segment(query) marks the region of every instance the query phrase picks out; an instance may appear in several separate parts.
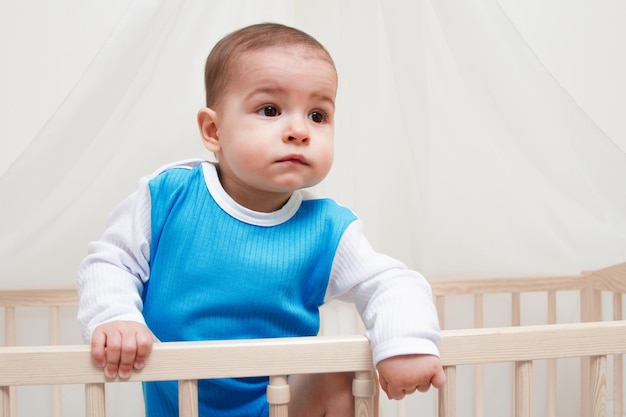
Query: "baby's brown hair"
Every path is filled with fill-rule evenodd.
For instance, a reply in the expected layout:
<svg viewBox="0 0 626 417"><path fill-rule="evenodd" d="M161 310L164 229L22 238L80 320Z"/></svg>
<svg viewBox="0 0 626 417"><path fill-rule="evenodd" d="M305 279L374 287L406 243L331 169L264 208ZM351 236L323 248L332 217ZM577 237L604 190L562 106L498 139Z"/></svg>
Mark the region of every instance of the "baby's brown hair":
<svg viewBox="0 0 626 417"><path fill-rule="evenodd" d="M310 35L298 29L277 23L261 23L242 28L227 35L216 44L206 60L205 73L206 107L214 106L224 93L228 84L236 73L239 58L248 52L274 47L295 46L305 46L322 52L334 67L334 63L329 53L323 45Z"/></svg>

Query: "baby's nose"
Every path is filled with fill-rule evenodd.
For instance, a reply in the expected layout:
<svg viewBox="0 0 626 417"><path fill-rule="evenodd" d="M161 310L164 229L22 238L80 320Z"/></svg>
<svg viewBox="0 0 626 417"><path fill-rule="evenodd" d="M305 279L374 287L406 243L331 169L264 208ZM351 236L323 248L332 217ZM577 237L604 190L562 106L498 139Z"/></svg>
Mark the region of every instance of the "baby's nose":
<svg viewBox="0 0 626 417"><path fill-rule="evenodd" d="M294 117L289 123L288 127L285 132L284 137L284 141L289 142L294 142L305 143L309 141L309 132L306 120L302 120Z"/></svg>

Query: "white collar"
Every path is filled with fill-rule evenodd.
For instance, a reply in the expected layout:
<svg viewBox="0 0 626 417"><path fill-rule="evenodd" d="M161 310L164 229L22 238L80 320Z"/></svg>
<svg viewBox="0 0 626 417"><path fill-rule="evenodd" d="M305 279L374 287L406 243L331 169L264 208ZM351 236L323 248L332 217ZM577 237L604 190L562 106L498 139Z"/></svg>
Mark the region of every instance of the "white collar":
<svg viewBox="0 0 626 417"><path fill-rule="evenodd" d="M298 190L294 191L288 201L279 210L269 213L253 211L237 203L231 196L226 193L219 180L216 164L208 162L203 162L202 165L205 181L208 190L218 205L229 215L243 222L258 226L270 227L284 223L294 216L300 206L303 199L302 195Z"/></svg>

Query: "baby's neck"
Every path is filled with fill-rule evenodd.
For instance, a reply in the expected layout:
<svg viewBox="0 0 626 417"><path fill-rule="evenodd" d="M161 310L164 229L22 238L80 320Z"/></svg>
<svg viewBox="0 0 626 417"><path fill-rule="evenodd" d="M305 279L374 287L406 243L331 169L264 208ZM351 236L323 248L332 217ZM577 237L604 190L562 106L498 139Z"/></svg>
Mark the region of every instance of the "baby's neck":
<svg viewBox="0 0 626 417"><path fill-rule="evenodd" d="M222 175L218 164L217 169L218 177L224 191L238 204L248 209L256 212L269 213L277 211L284 206L291 197L294 192L277 193L260 191L247 186L245 184L237 183Z"/></svg>

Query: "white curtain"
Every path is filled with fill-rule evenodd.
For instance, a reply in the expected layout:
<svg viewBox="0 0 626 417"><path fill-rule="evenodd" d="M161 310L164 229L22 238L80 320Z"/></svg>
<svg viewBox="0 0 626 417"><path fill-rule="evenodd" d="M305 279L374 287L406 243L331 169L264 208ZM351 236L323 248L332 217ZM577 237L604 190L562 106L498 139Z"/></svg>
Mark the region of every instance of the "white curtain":
<svg viewBox="0 0 626 417"><path fill-rule="evenodd" d="M172 159L208 156L201 146L193 118L203 102L202 65L214 41L239 26L260 21L278 21L300 27L318 37L335 56L340 75L339 108L336 136L337 159L330 177L315 191L331 196L354 209L363 219L374 246L399 258L432 278L579 272L624 261L626 250L626 166L624 124L616 118L600 120L599 104L569 90L558 77L574 53L545 67L557 48L588 51L609 38L613 42L595 64L570 77L570 84L605 85L604 106L624 111L624 83L620 74L607 68L624 68L624 42L616 42L618 16L624 16L624 7L613 1L613 8L591 2L550 1L553 17L570 16L570 33L588 33L587 42L572 37L578 44L558 42L531 19L539 4L530 1L525 9L513 2L390 1L238 2L120 0L99 4L67 0L51 3L46 1L2 2L3 30L2 156L0 160L0 260L4 286L64 286L73 284L76 267L88 241L98 237L110 208L133 189L138 178ZM611 38L600 36L613 21Z"/></svg>
<svg viewBox="0 0 626 417"><path fill-rule="evenodd" d="M626 67L626 3L616 1L514 0L458 2L447 0L339 0L299 1L111 0L104 2L77 0L8 0L0 3L0 273L2 287L64 287L74 285L76 271L88 241L98 238L111 208L135 188L138 178L171 161L192 157L211 158L201 145L194 116L203 103L203 62L212 45L225 34L250 22L273 21L294 25L314 35L327 46L336 61L340 77L335 165L328 179L314 190L353 208L364 220L366 232L376 248L399 258L431 279L574 273L626 261Z"/></svg>
<svg viewBox="0 0 626 417"><path fill-rule="evenodd" d="M138 178L172 159L208 156L201 146L193 118L203 102L202 63L213 43L226 33L245 24L270 20L295 25L313 34L329 47L340 72L339 108L336 135L337 158L331 176L315 191L331 196L354 209L363 219L374 246L399 258L433 278L579 272L624 261L626 250L626 165L624 127L613 124L613 136L608 134L546 65L531 44L518 27L528 23L529 10L516 10L513 2L392 1L236 2L121 0L89 8L78 1L44 2L3 2L5 64L2 100L5 111L0 172L0 263L5 286L70 286L87 242L98 237L109 209L134 188ZM625 9L617 5L596 12L596 26L580 23L579 31L603 31L611 14ZM606 65L624 67L623 41L604 57ZM48 90L57 95L57 103L36 106ZM568 13L578 17L596 5L590 1ZM560 16L574 6L561 0ZM624 94L624 82L615 76L615 87ZM599 79L582 78L582 83L600 84ZM625 102L607 97L617 108ZM58 91L58 78L66 84ZM19 101L23 94L32 101Z"/></svg>

